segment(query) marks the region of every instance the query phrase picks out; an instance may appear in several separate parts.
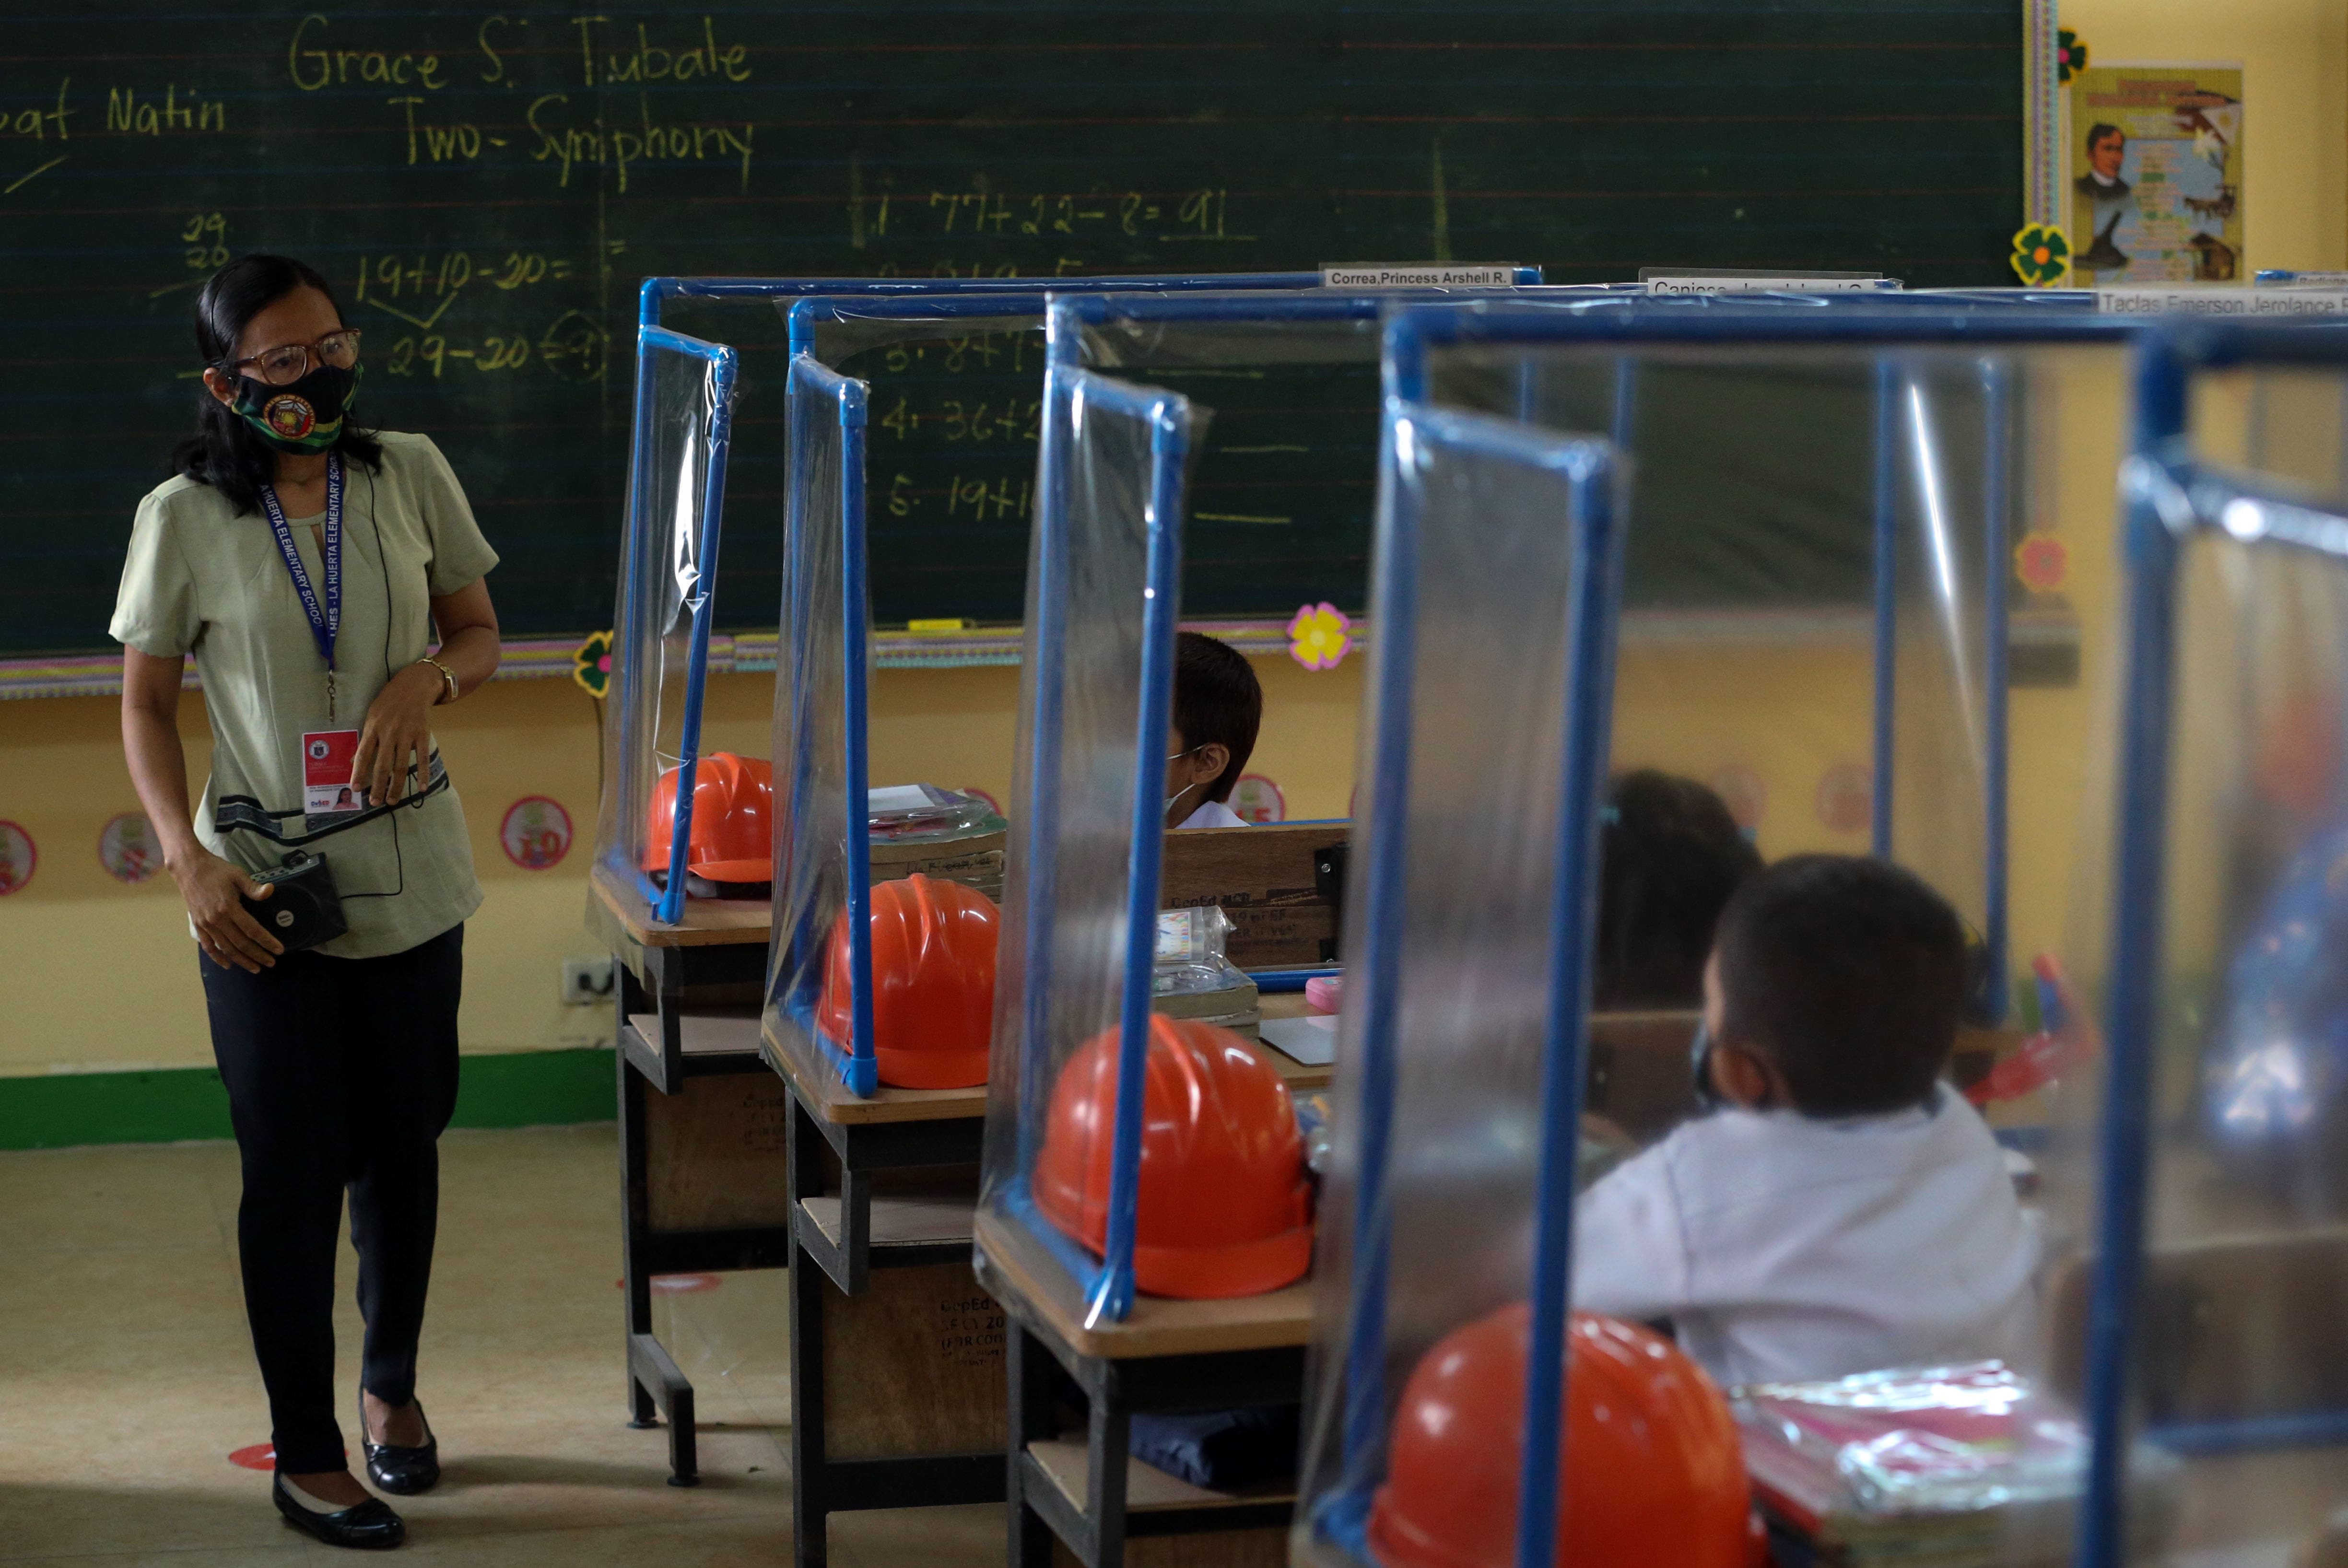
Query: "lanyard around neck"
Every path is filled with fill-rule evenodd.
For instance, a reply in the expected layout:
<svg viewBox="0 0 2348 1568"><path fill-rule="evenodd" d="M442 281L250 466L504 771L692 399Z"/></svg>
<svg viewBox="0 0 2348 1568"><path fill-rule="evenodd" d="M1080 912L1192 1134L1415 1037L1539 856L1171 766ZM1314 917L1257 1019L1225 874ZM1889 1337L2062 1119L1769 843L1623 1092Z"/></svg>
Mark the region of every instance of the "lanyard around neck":
<svg viewBox="0 0 2348 1568"><path fill-rule="evenodd" d="M273 486L263 486L260 496L279 549L328 673L329 714L331 719L334 696L335 654L341 611L341 550L343 511L343 472L338 455L329 453L326 469L327 497L321 550L324 583L323 603L301 560L285 513Z"/></svg>

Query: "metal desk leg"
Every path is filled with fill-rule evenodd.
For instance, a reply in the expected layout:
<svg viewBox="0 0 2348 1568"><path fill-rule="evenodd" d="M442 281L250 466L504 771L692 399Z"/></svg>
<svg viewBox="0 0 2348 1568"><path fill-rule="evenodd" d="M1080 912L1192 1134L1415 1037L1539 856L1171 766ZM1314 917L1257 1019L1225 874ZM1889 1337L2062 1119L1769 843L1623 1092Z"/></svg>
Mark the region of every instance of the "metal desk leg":
<svg viewBox="0 0 2348 1568"><path fill-rule="evenodd" d="M1128 1492L1128 1460L1130 1449L1129 1419L1116 1363L1101 1362L1089 1395L1088 1437L1089 1457L1086 1506L1092 1533L1090 1568L1124 1568Z"/></svg>
<svg viewBox="0 0 2348 1568"><path fill-rule="evenodd" d="M1014 1316L1007 1325L1006 1352L1009 1388L1006 1512L1010 1568L1051 1568L1054 1532L1026 1497L1026 1449L1032 1441L1048 1440L1056 1435L1052 1390L1053 1357ZM1050 1485L1037 1477L1036 1484Z"/></svg>
<svg viewBox="0 0 2348 1568"><path fill-rule="evenodd" d="M828 1518L830 1508L826 1438L824 1427L823 1344L825 1304L821 1294L830 1283L802 1250L794 1249L791 1268L790 1343L791 1346L790 1388L793 1463L794 1560L799 1568L823 1568L828 1562Z"/></svg>
<svg viewBox="0 0 2348 1568"><path fill-rule="evenodd" d="M615 1051L622 1150L623 1203L623 1279L625 1324L623 1345L632 1346L639 1336L649 1337L652 1332L650 1283L642 1254L644 1237L648 1231L648 1167L642 1081L631 1068L623 1051ZM654 1394L635 1377L633 1354L626 1356L629 1426L641 1429L655 1426Z"/></svg>
<svg viewBox="0 0 2348 1568"><path fill-rule="evenodd" d="M648 1087L622 1053L615 1051L622 1130L623 1191L623 1281L626 1330L624 1340L630 1426L640 1429L654 1426L654 1410L666 1414L670 1425L671 1486L691 1486L698 1483L694 1392L691 1385L652 1332L649 1189L644 1096Z"/></svg>
<svg viewBox="0 0 2348 1568"><path fill-rule="evenodd" d="M653 1399L669 1418L672 1474L667 1480L672 1486L688 1487L698 1484L694 1389L662 1346L650 1333L630 1336L629 1355L631 1375L640 1387L649 1390Z"/></svg>

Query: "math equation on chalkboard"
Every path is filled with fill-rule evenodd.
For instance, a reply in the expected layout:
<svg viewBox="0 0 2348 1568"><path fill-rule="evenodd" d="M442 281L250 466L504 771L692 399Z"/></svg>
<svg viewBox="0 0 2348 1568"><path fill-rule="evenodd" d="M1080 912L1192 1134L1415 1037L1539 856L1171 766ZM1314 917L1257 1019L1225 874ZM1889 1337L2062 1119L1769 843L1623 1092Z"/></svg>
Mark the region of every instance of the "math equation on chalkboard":
<svg viewBox="0 0 2348 1568"><path fill-rule="evenodd" d="M314 265L363 338L360 421L430 435L448 456L502 561L495 583L503 624L519 634L568 634L611 624L640 283L654 275L952 279L1309 270L1331 260L1538 262L1556 282L1633 276L1641 264L1879 269L1915 285L1998 283L2021 202L2022 41L2011 0L1892 0L1816 16L1761 0L1735 0L1735 48L1692 40L1671 9L1275 0L1212 15L1087 0L1043 8L1011 4L607 7L365 0L224 10L167 0L97 0L79 7L13 6L0 58L0 266L11 327L0 481L0 655L101 647L131 517L203 396L189 322L202 281L237 254L283 252ZM891 344L842 368L870 377L874 614L1015 620L1021 613L1040 404L1041 335L1024 327ZM1194 483L1186 613L1282 615L1303 601L1358 605L1365 586L1377 393L1371 370L1265 371L1165 378L1213 414ZM718 601L724 624L773 626L779 598L783 322L770 308L693 318L743 350L745 377Z"/></svg>

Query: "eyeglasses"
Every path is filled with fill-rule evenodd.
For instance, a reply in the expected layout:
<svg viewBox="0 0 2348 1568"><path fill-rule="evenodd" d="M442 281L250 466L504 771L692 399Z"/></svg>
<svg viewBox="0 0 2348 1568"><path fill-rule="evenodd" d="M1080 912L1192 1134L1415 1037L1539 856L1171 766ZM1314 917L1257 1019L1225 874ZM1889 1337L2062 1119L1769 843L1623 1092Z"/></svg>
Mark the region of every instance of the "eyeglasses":
<svg viewBox="0 0 2348 1568"><path fill-rule="evenodd" d="M361 330L345 328L327 335L311 344L290 344L274 346L252 356L229 362L232 371L253 366L257 377L271 385L286 385L301 379L315 365L335 369L349 369L358 361Z"/></svg>

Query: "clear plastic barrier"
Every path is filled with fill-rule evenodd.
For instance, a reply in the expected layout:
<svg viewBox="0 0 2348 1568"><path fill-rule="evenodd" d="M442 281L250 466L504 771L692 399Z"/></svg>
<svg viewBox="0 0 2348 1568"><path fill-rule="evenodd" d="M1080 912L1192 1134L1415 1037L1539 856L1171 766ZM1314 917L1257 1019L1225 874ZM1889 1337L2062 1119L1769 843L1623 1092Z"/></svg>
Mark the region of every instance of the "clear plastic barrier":
<svg viewBox="0 0 2348 1568"><path fill-rule="evenodd" d="M1612 719L1614 765L1653 764L1715 786L1757 832L1771 868L1746 883L1715 927L1702 1048L1668 1045L1682 1101L1575 1202L1559 1197L1574 1125L1487 1018L1515 1000L1519 1040L1563 1009L1477 966L1508 960L1512 926L1452 950L1407 923L1394 934L1397 996L1348 1008L1324 1237L1311 1462L1295 1559L1395 1568L1744 1564L1756 1507L1784 1561L2055 1564L2096 1540L2089 1334L2104 1152L2128 1123L2106 1119L2096 1018L2109 913L2115 696L2115 502L2140 333L2063 312L1790 306L1688 312L1642 306L1582 334L1494 310L1485 330L1422 340L1418 388L1540 428L1619 431L1639 480L1624 507L1626 575ZM2117 1470L2128 1500L2095 1568L2255 1542L2178 1524L2197 1460L2148 1439ZM1406 820L1460 869L1402 908L1446 892L1507 919L1520 865L1496 870L1437 835L1414 791ZM1420 1025L1407 991L1421 958L1466 994ZM1446 782L1510 827L1492 836L1535 863L1543 841L1477 796L1475 777ZM2199 1332L2200 1304L2164 1306L2164 1366ZM1494 738L1449 746L1504 774L1527 769ZM2189 768L2235 769L2254 748L2195 743ZM1571 1265L1528 1261L1570 1215ZM1399 388L1410 364L1416 311L1390 329ZM1378 1016L1395 1017L1392 1082L1378 1087ZM1484 1123L1443 1124L1444 1109L1490 1093ZM1589 1086L1622 1085L1627 1061L1591 1054ZM2197 1064L2164 1091L2178 1118L2199 1091ZM1413 1049L1474 1059L1413 1079ZM1394 797L1382 773L1368 816L1375 837ZM1377 657L1405 657L1382 603ZM2002 919L2016 985L1993 983ZM2177 807L2178 824L2217 820L2208 799ZM1486 601L1519 591L1498 571L1478 583ZM1494 1171L1487 1192L1450 1171ZM1379 928L1356 903L1348 934ZM1488 705L1522 723L1523 699Z"/></svg>
<svg viewBox="0 0 2348 1568"><path fill-rule="evenodd" d="M698 746L697 664L706 659L707 616L734 382L731 349L648 327L638 348L633 442L608 707L604 726L604 784L598 819L598 864L651 903L661 901L688 829L693 791L683 791L674 818L652 820L660 776L693 759ZM682 904L681 876L669 904Z"/></svg>
<svg viewBox="0 0 2348 1568"><path fill-rule="evenodd" d="M1534 291L1478 290L1361 293L1333 289L1292 296L1231 294L1125 294L1056 300L1053 352L1067 362L1170 387L1214 405L1216 436L1196 456L1189 484L1192 504L1186 524L1185 589L1191 601L1241 601L1273 606L1285 617L1299 603L1332 603L1350 614L1365 604L1377 466L1379 322L1395 300L1514 296Z"/></svg>
<svg viewBox="0 0 2348 1568"><path fill-rule="evenodd" d="M2045 1177L2049 1206L2077 1228L2048 1259L2050 1382L2091 1416L2112 1421L2085 1563L2333 1563L2348 1545L2348 500L2340 488L2343 370L2260 370L2198 377L2193 438L2130 465L2132 593L2124 727L2119 736L2120 873L2108 923L2110 1101ZM2319 412L2281 441L2269 402L2265 474L2203 466L2185 454L2230 445L2242 429L2214 417L2227 397L2263 384Z"/></svg>
<svg viewBox="0 0 2348 1568"><path fill-rule="evenodd" d="M1186 400L1079 371L1053 378L1040 481L1046 495L1032 536L1019 725L985 1139L983 1207L1031 1242L1069 1308L1122 1316L1132 1292L1132 1193L1137 1181L1145 1205L1165 1202L1151 1171L1139 1170L1140 1081L1155 953L1156 886L1181 531L1180 475L1207 416ZM1038 1206L1036 1162L1047 1141L1074 1139L1115 1145L1114 1158L1079 1158L1084 1170L1108 1169L1127 1198L1123 1225L1065 1228ZM1114 1086L1116 1111L1061 1085L1071 1058L1115 1050L1114 1067L1093 1073ZM1084 1194L1096 1219L1111 1200L1107 1191Z"/></svg>
<svg viewBox="0 0 2348 1568"><path fill-rule="evenodd" d="M870 1096L880 1083L923 1088L972 1087L984 1078L996 936L994 857L967 851L1001 833L1004 823L977 799L926 784L871 786L868 777L870 650L864 494L867 387L802 356L794 361L790 385L790 493L774 722L778 790L775 909L766 1014L767 1033L811 1075L837 1076L854 1094ZM875 870L873 846L890 855L886 869Z"/></svg>
<svg viewBox="0 0 2348 1568"><path fill-rule="evenodd" d="M1614 553L1615 470L1606 443L1542 435L1496 421L1398 406L1388 425L1394 468L1378 523L1371 709L1364 733L1362 814L1345 914L1348 1003L1342 1016L1333 1156L1323 1189L1306 1475L1294 1545L1301 1563L1484 1562L1430 1517L1453 1504L1389 1481L1404 1387L1441 1359L1429 1352L1464 1331L1560 1348L1588 958L1598 806L1603 781ZM1560 1437L1552 1377L1546 1422L1528 1428L1521 1349L1513 1370L1459 1387L1460 1417L1492 1439L1471 1466L1487 1488L1438 1455L1419 1472L1477 1516L1478 1540L1512 1562L1519 1453L1544 1443L1553 1478Z"/></svg>
<svg viewBox="0 0 2348 1568"><path fill-rule="evenodd" d="M963 1043L967 996L992 992L992 960L978 960L1001 891L1004 821L978 800L927 786L867 779L872 606L866 542L867 421L886 427L896 484L928 484L936 461L962 450L905 451L925 417L906 407L945 383L958 394L953 407L1034 407L1044 373L1044 293L1035 286L891 285L812 291L778 284L758 293L747 284L724 297L779 314L795 351L788 372L786 528L774 722L778 773L777 909L767 992L769 1034L808 1071L833 1075L864 1096L883 1083L913 1088L970 1087L983 1079L984 1037ZM886 512L905 546L949 575L961 552L983 555L1000 542L935 508L930 527L910 533L901 502ZM1189 289L1198 279L1061 280L1071 291ZM1297 276L1232 279L1233 288L1294 292ZM986 896L887 884L915 877L963 883ZM868 844L853 845L849 827L857 800L866 799ZM930 938L941 917L960 935L942 945Z"/></svg>
<svg viewBox="0 0 2348 1568"><path fill-rule="evenodd" d="M1642 476L1630 516L1614 752L1618 768L1657 768L1716 789L1769 859L1797 851L1884 852L1922 875L1957 906L1976 948L1972 1023L1992 1026L2029 1011L2028 958L2062 934L2077 802L2081 696L2106 646L2112 480L2124 449L2127 335L2075 312L1972 307L2028 321L2007 335L1972 343L1914 303L1898 311L1818 302L1692 309L1719 329L1708 341L1662 329L1640 343L1641 326L1693 314L1676 304L1635 306L1583 339L1437 346L1425 362L1435 400L1526 418L1547 428L1612 432ZM1872 316L1881 335L1762 335L1749 325L1773 313L1811 325Z"/></svg>
<svg viewBox="0 0 2348 1568"><path fill-rule="evenodd" d="M775 699L776 818L775 911L766 1023L770 1033L816 1073L839 1077L860 1094L872 1093L869 869L851 919L849 802L866 790L861 712L850 715L848 661L851 616L860 647L866 606L848 603L842 566L849 525L846 483L852 447L860 480L865 387L802 360L793 363L788 390L789 492ZM828 1037L818 1014L839 931L850 932L850 1031ZM867 1047L858 1061L857 1037ZM853 520L860 543L861 515Z"/></svg>

